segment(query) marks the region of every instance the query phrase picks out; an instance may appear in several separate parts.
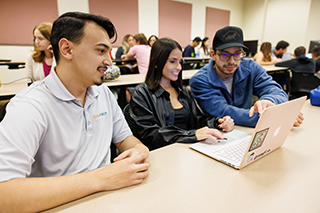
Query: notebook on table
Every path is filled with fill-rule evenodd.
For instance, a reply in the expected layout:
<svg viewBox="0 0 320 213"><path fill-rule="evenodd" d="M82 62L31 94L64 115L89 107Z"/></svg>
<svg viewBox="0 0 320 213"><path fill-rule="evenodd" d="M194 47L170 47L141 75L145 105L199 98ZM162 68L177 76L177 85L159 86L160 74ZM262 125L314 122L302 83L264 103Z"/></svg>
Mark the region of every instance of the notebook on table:
<svg viewBox="0 0 320 213"><path fill-rule="evenodd" d="M208 139L202 142L198 142L190 145L190 148L204 154L230 166L236 169L241 169L244 167L270 153L283 145L296 119L306 100L306 96L280 104L266 108L261 115L252 135L250 134L236 129L228 133L224 134L225 138L216 142L212 140Z"/></svg>

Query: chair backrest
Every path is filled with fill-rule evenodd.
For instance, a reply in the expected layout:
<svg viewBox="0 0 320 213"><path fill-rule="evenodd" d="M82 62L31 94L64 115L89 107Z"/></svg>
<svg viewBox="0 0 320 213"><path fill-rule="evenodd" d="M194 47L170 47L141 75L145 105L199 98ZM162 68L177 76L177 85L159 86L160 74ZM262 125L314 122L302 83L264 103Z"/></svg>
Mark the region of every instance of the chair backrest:
<svg viewBox="0 0 320 213"><path fill-rule="evenodd" d="M320 79L315 76L314 73L294 72L293 70L292 75L291 82L290 95L292 95L298 97L305 95L307 95L309 99L309 95L309 94L311 90L317 88L319 85L320 87Z"/></svg>
<svg viewBox="0 0 320 213"><path fill-rule="evenodd" d="M134 136L136 132L135 126L135 122L130 115L130 111L131 109L130 104L128 104L124 107L123 112L124 116Z"/></svg>

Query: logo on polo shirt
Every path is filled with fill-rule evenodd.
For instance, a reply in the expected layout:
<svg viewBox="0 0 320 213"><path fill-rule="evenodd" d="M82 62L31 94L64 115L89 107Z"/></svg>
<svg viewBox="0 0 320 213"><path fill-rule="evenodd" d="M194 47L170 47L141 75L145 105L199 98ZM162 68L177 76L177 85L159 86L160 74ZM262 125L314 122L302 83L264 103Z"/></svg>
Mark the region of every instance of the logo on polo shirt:
<svg viewBox="0 0 320 213"><path fill-rule="evenodd" d="M100 117L108 115L107 114L107 112L103 112L96 115L93 115L93 118L96 119Z"/></svg>

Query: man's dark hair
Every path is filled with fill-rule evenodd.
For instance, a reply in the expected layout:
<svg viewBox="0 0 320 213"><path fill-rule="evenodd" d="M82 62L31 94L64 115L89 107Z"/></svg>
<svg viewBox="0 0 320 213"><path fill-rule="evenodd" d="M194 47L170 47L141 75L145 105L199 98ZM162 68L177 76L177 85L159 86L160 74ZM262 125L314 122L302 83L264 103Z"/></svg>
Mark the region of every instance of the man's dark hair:
<svg viewBox="0 0 320 213"><path fill-rule="evenodd" d="M306 48L302 46L298 46L300 47L297 47L294 51L295 56L297 57L304 56L306 53Z"/></svg>
<svg viewBox="0 0 320 213"><path fill-rule="evenodd" d="M312 50L312 54L315 56L313 57L317 57L320 56L320 46L318 45L314 46L314 48Z"/></svg>
<svg viewBox="0 0 320 213"><path fill-rule="evenodd" d="M199 37L195 37L193 40L193 42L196 41L197 42L201 42L203 40Z"/></svg>
<svg viewBox="0 0 320 213"><path fill-rule="evenodd" d="M182 49L179 43L171 39L167 38L161 38L154 43L151 49L150 59L148 71L146 77L145 83L148 85L149 89L157 89L160 84L163 69L168 59L170 54L173 50L177 48L182 51ZM183 89L182 72L180 72L177 81L171 82L171 85L176 88L180 88ZM182 68L182 63L181 66Z"/></svg>
<svg viewBox="0 0 320 213"><path fill-rule="evenodd" d="M289 43L283 40L282 40L278 42L275 48L277 50L278 50L282 48L283 49L287 48L289 45Z"/></svg>
<svg viewBox="0 0 320 213"><path fill-rule="evenodd" d="M86 23L91 22L95 23L105 29L110 39L115 37L112 43L116 42L117 37L117 33L115 28L112 22L107 18L100 16L92 14L79 12L68 12L61 15L58 19L54 21L51 35L50 40L52 46L55 59L58 65L60 59L58 42L63 38L67 39L70 41L79 44L84 35L84 27Z"/></svg>

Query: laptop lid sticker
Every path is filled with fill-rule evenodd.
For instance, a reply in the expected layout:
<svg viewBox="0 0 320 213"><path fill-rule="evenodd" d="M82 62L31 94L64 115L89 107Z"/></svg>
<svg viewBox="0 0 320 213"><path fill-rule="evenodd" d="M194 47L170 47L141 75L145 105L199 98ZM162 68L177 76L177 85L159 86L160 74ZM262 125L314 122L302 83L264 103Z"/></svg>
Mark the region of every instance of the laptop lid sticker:
<svg viewBox="0 0 320 213"><path fill-rule="evenodd" d="M262 130L258 132L256 132L256 133L249 149L249 151L252 151L262 146L263 143L266 137L269 130L269 126L268 128Z"/></svg>

